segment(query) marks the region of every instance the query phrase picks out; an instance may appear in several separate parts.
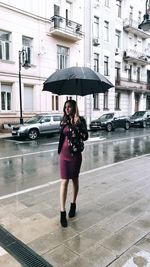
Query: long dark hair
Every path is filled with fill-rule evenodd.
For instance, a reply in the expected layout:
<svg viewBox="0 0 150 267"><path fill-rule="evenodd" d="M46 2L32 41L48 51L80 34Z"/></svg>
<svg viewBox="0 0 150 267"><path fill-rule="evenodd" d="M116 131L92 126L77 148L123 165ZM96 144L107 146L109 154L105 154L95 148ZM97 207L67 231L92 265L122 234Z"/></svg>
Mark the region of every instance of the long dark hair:
<svg viewBox="0 0 150 267"><path fill-rule="evenodd" d="M68 116L67 115L65 110L67 102L68 103L68 105L69 103L72 108L73 115L77 114L77 116L79 116L79 112L77 104L75 100L67 100L64 104L63 110L64 114L64 116Z"/></svg>

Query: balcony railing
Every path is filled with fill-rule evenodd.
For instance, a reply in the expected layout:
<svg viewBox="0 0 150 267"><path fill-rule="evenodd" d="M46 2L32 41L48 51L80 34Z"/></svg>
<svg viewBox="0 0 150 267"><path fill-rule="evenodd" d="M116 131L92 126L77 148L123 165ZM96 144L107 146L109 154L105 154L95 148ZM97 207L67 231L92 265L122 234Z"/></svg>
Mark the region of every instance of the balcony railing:
<svg viewBox="0 0 150 267"><path fill-rule="evenodd" d="M138 29L138 24L139 26L140 22L138 23L139 22L132 19L126 18L123 23L123 29L128 32L130 32L138 36L139 36L144 39L149 38L150 38L150 34L147 33L142 30Z"/></svg>
<svg viewBox="0 0 150 267"><path fill-rule="evenodd" d="M50 29L50 33L53 35L69 39L73 41L77 41L81 39L83 35L82 29L82 25L78 23L62 17L57 15L55 15L50 19L51 21L52 27Z"/></svg>
<svg viewBox="0 0 150 267"><path fill-rule="evenodd" d="M127 79L129 78L124 78L122 77L120 78L120 82L119 84L115 84L116 88L118 88L122 90L136 91L141 92L139 93L146 92L148 90L150 90L150 85L147 84L147 82L142 81L136 82L138 81L133 79L131 80Z"/></svg>
<svg viewBox="0 0 150 267"><path fill-rule="evenodd" d="M142 65L146 65L150 64L150 59L147 57L146 56L144 53L140 52L136 51L138 50L131 49L127 49L126 51L125 49L123 56L124 60L130 62L134 63L138 63Z"/></svg>

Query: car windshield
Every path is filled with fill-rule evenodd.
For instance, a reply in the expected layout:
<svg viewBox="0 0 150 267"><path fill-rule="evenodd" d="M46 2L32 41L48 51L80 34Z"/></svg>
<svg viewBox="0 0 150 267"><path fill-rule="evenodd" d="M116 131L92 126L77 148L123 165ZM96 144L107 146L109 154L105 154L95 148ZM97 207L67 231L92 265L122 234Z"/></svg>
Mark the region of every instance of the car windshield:
<svg viewBox="0 0 150 267"><path fill-rule="evenodd" d="M145 111L137 111L139 112L135 112L132 116L132 118L142 117L145 113Z"/></svg>
<svg viewBox="0 0 150 267"><path fill-rule="evenodd" d="M99 119L102 121L108 120L113 118L114 114L112 113L108 114L103 114Z"/></svg>
<svg viewBox="0 0 150 267"><path fill-rule="evenodd" d="M24 122L28 124L32 124L40 122L40 121L42 117L43 116L35 116L31 118Z"/></svg>

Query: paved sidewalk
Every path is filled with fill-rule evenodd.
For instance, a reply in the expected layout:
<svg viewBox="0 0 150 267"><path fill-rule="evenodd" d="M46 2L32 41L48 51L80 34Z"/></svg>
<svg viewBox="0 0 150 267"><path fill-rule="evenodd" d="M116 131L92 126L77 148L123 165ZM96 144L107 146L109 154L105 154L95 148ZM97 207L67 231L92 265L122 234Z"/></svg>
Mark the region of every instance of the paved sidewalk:
<svg viewBox="0 0 150 267"><path fill-rule="evenodd" d="M0 138L12 137L12 134L10 133L1 133L0 131Z"/></svg>
<svg viewBox="0 0 150 267"><path fill-rule="evenodd" d="M68 224L68 228L62 229L59 223L59 183L54 184L41 189L6 199L0 200L0 224L4 227L12 234L26 244L50 263L53 267L86 267L90 266L97 267L104 267L108 266L115 267L132 267L136 266L141 267L150 267L150 173L149 169L150 155L140 157L100 168L94 171L88 172L80 176L80 190L77 205L77 216L73 219L69 219ZM21 266L13 257L1 248L0 251L0 267L16 267ZM71 186L69 186L69 195L67 201L67 212L71 198Z"/></svg>

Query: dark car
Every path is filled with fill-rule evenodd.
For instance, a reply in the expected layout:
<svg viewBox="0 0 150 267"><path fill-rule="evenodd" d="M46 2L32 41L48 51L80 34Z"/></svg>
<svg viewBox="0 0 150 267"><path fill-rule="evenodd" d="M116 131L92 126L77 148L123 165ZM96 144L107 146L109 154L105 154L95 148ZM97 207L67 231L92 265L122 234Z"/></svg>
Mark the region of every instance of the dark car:
<svg viewBox="0 0 150 267"><path fill-rule="evenodd" d="M135 112L130 118L131 124L131 126L143 127L144 129L145 127L150 125L150 110L145 110L147 111L139 111Z"/></svg>
<svg viewBox="0 0 150 267"><path fill-rule="evenodd" d="M19 124L20 125L14 125L11 127L12 131L12 135L15 136L22 137L26 138L26 137L32 140L33 140L37 139L40 135L58 133L60 128L61 115L55 114L43 113L45 114L38 114L31 118L26 121L23 125Z"/></svg>
<svg viewBox="0 0 150 267"><path fill-rule="evenodd" d="M115 129L116 128L125 128L123 129L128 130L130 127L130 121L129 117L123 116L119 116L114 113L106 113L108 114L103 114L102 116L95 120L91 121L90 126L90 130L97 130L104 129L108 131L109 132Z"/></svg>

